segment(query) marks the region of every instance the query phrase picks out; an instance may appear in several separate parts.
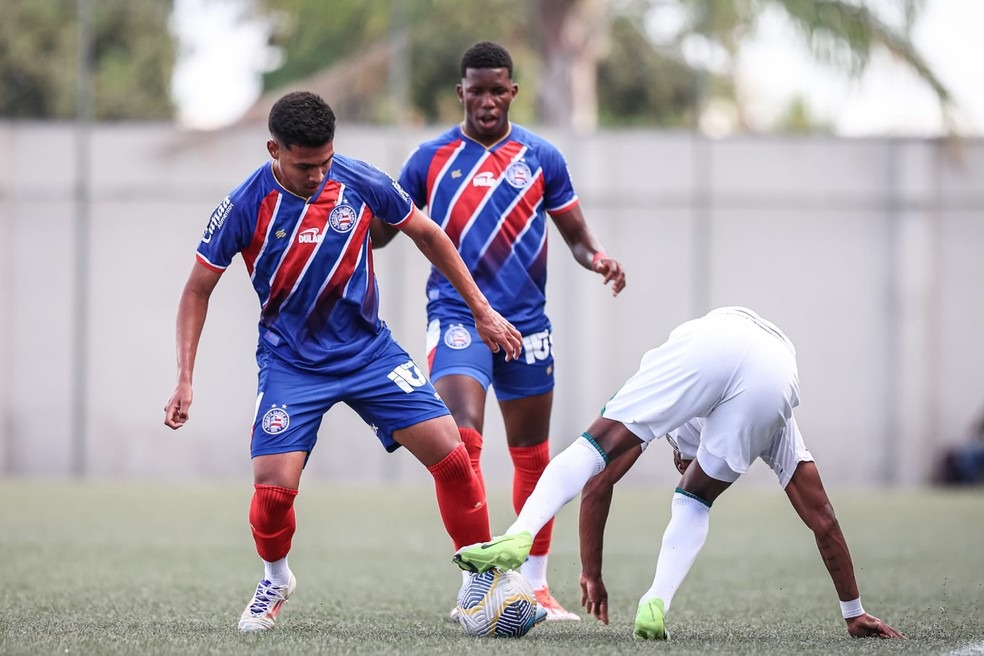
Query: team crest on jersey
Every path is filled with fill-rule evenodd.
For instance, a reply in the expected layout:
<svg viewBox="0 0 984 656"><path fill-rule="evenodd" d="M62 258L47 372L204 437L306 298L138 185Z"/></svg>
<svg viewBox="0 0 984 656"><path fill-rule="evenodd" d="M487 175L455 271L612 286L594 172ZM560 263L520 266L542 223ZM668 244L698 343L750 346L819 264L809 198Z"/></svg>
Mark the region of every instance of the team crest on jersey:
<svg viewBox="0 0 984 656"><path fill-rule="evenodd" d="M508 166L504 174L507 182L512 186L516 188L524 188L529 184L532 178L532 172L528 165L522 161L515 161Z"/></svg>
<svg viewBox="0 0 984 656"><path fill-rule="evenodd" d="M347 233L354 227L357 221L357 213L350 205L344 204L339 204L333 208L329 216L329 225L336 231L342 233Z"/></svg>
<svg viewBox="0 0 984 656"><path fill-rule="evenodd" d="M471 345L471 333L461 324L457 324L449 327L444 336L444 342L449 348L457 350L462 350Z"/></svg>
<svg viewBox="0 0 984 656"><path fill-rule="evenodd" d="M289 417L285 406L271 408L265 413L261 421L261 426L264 432L272 435L282 432L288 428L289 424Z"/></svg>

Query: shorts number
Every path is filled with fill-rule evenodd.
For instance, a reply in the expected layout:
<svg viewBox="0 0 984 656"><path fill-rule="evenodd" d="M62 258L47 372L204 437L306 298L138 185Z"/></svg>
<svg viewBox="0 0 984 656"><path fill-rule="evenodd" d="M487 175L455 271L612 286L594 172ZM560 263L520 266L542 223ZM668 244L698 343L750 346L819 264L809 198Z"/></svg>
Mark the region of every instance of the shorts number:
<svg viewBox="0 0 984 656"><path fill-rule="evenodd" d="M545 360L549 358L551 354L551 339L549 330L545 330L534 334L523 337L523 351L525 355L525 360L527 364L532 364L537 360Z"/></svg>
<svg viewBox="0 0 984 656"><path fill-rule="evenodd" d="M427 381L414 362L411 360L404 364L397 367L392 371L388 375L389 380L393 381L400 389L407 393L413 392L415 388L423 387Z"/></svg>

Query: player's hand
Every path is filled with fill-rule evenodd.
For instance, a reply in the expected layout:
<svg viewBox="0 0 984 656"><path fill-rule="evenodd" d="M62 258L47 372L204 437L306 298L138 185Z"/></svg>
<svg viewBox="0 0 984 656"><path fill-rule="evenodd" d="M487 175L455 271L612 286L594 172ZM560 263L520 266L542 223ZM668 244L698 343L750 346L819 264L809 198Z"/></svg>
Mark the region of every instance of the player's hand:
<svg viewBox="0 0 984 656"><path fill-rule="evenodd" d="M676 468L681 475L684 474L692 461L691 459L687 459L683 458L679 450L674 449L674 454L673 458L674 464Z"/></svg>
<svg viewBox="0 0 984 656"><path fill-rule="evenodd" d="M856 617L846 619L848 631L851 636L857 638L871 637L888 638L905 638L905 636L895 629L872 615L865 613Z"/></svg>
<svg viewBox="0 0 984 656"><path fill-rule="evenodd" d="M624 270L619 262L613 258L601 257L594 262L592 266L593 270L604 277L604 284L612 283L612 292L613 296L617 296L626 285L625 274Z"/></svg>
<svg viewBox="0 0 984 656"><path fill-rule="evenodd" d="M489 311L480 317L476 316L476 329L485 344L495 353L499 352L500 348L504 349L506 362L518 359L522 350L522 336L514 326L495 310L489 307Z"/></svg>
<svg viewBox="0 0 984 656"><path fill-rule="evenodd" d="M164 424L173 429L178 429L188 420L190 407L193 395L191 385L187 383L179 383L175 388L170 397L164 409L165 415Z"/></svg>
<svg viewBox="0 0 984 656"><path fill-rule="evenodd" d="M608 617L607 590L601 576L594 577L588 576L582 572L580 577L581 595L581 604L584 608L586 612L592 615L597 619L607 625L609 622Z"/></svg>

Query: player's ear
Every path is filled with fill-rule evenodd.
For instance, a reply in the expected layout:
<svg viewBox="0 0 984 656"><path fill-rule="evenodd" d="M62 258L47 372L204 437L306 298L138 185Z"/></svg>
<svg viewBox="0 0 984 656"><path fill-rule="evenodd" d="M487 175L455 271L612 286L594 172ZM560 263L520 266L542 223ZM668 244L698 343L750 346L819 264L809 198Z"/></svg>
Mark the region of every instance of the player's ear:
<svg viewBox="0 0 984 656"><path fill-rule="evenodd" d="M456 85L456 92L459 102L459 103L463 103L463 88L461 84L457 84L459 85Z"/></svg>
<svg viewBox="0 0 984 656"><path fill-rule="evenodd" d="M279 145L277 141L273 139L269 139L267 142L267 149L269 153L273 159L279 159Z"/></svg>

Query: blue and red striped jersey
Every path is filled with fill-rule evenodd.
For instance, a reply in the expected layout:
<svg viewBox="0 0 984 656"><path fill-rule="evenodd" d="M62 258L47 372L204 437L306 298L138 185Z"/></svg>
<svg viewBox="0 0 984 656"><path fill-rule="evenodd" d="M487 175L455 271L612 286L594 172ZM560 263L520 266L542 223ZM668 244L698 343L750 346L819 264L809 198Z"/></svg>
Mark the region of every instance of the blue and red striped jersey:
<svg viewBox="0 0 984 656"><path fill-rule="evenodd" d="M573 209L579 202L563 155L551 143L519 125L511 124L509 134L490 149L464 135L460 125L419 146L404 164L399 181L418 207L427 207L431 218L444 229L492 306L522 331L526 325L538 324L544 312L546 279L547 235L546 213L558 214ZM433 267L427 283L428 313L471 320L467 306L447 279Z"/></svg>
<svg viewBox="0 0 984 656"><path fill-rule="evenodd" d="M241 253L261 306L259 323L260 343L277 357L300 368L328 373L341 373L358 369L371 360L389 337L388 327L378 318L378 292L368 234L370 221L373 216L396 226L409 218L413 210L410 198L391 177L369 164L335 154L321 188L308 200L290 193L275 179L270 162L263 165L225 198L212 214L196 253L199 262L216 271L224 271L237 253Z"/></svg>

